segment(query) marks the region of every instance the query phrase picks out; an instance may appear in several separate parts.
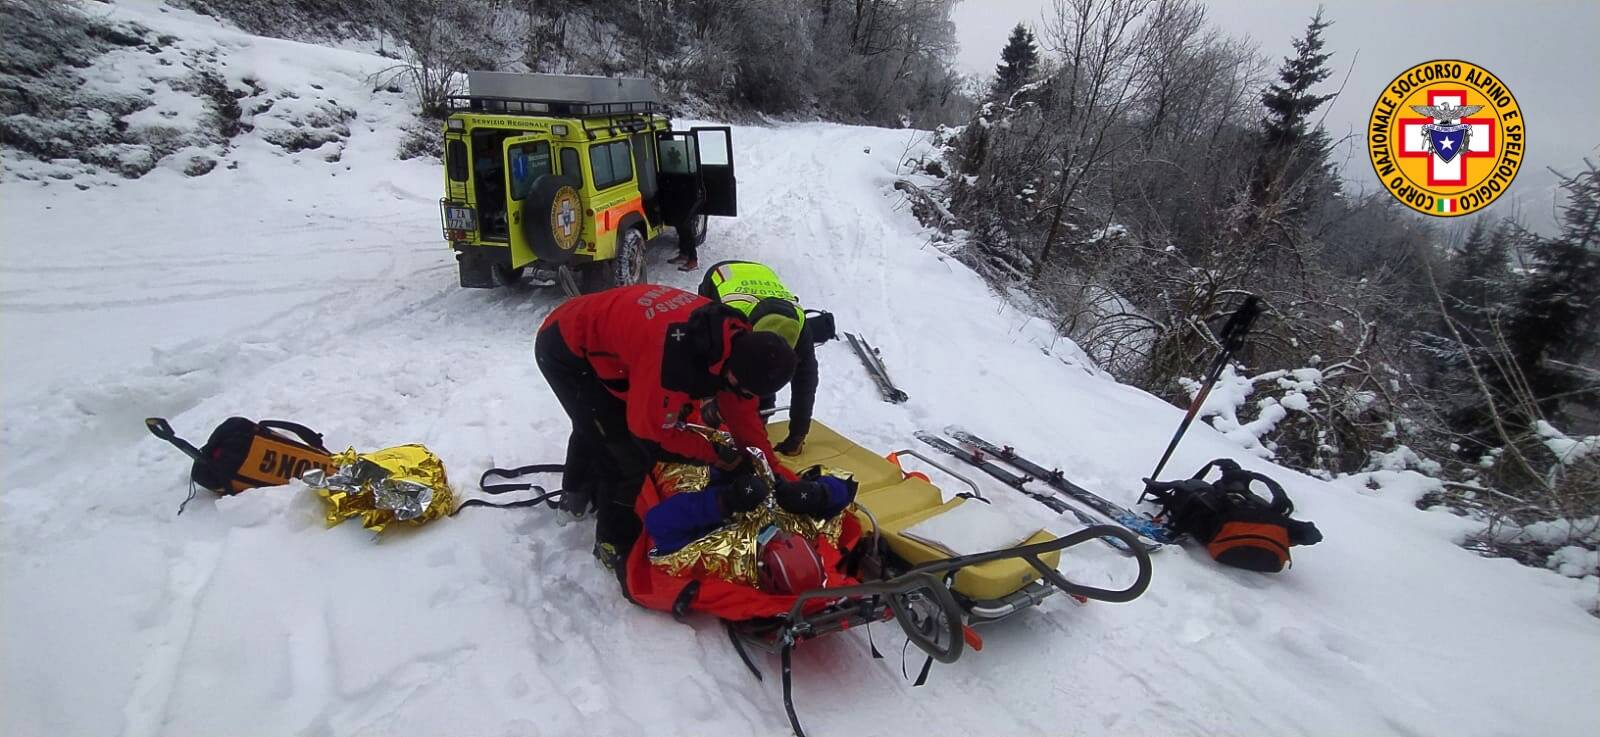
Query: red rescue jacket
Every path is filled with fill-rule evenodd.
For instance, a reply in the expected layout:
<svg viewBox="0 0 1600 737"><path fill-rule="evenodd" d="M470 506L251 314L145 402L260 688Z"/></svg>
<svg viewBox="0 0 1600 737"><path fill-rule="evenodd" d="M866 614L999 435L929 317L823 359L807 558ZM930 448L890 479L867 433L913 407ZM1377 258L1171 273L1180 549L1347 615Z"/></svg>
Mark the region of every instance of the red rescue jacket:
<svg viewBox="0 0 1600 737"><path fill-rule="evenodd" d="M692 432L676 429L678 421L689 418L696 401L715 397L725 425L739 443L761 449L773 463L775 472L793 480L794 475L782 466L768 441L756 398L746 398L728 390L722 379L723 364L728 358L733 335L751 329L741 313L687 291L664 286L642 285L613 289L568 300L550 314L541 329L558 324L568 350L587 361L603 384L626 403L628 426L633 435L678 460L716 463L717 456L709 441Z"/></svg>

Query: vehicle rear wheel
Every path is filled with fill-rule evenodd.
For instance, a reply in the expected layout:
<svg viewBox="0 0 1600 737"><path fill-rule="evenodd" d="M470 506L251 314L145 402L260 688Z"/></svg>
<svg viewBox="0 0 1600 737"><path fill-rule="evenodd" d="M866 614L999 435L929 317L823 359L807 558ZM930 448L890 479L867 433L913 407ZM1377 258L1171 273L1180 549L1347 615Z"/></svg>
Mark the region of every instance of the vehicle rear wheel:
<svg viewBox="0 0 1600 737"><path fill-rule="evenodd" d="M494 264L492 270L497 285L508 287L514 290L520 290L524 288L524 284L522 280L526 270L526 266L514 268L501 264Z"/></svg>
<svg viewBox="0 0 1600 737"><path fill-rule="evenodd" d="M647 280L646 265L646 242L643 230L636 228L630 228L620 234L616 253L613 259L588 266L584 271L584 293L593 293L616 287L643 283Z"/></svg>

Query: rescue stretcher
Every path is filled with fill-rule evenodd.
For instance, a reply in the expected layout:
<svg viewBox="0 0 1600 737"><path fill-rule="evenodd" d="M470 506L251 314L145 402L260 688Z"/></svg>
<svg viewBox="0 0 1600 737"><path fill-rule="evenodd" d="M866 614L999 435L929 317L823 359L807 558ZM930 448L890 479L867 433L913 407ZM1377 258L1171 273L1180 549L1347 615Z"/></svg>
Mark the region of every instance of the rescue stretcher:
<svg viewBox="0 0 1600 737"><path fill-rule="evenodd" d="M1151 579L1151 561L1132 533L1116 525L1094 525L1061 537L1040 530L1017 546L975 554L954 556L904 533L915 525L968 504L985 503L980 489L959 473L912 449L902 449L880 456L814 420L802 454L782 458L785 466L798 469L818 465L849 472L858 483L855 499L844 520L846 532L835 555L824 555L842 584L781 597L747 588L739 593L741 603L767 606L765 610L743 606L723 611L699 605L694 608L721 616L740 658L759 680L763 676L749 654L752 649L780 656L785 706L795 734L804 737L793 705L790 652L798 643L852 628L895 619L910 641L929 656L918 681L925 679L931 662L955 663L967 646L981 649L981 639L971 626L997 621L1037 605L1059 591L1081 600L1127 602L1143 594ZM1103 589L1073 582L1057 570L1062 550L1106 536L1127 541L1139 570L1134 582L1122 590ZM902 470L899 457L912 456L971 486L949 499L923 474ZM769 423L767 433L774 443L787 436L787 421ZM664 604L670 597L650 604L682 615L688 608ZM691 599L700 586L687 581L681 586ZM659 589L663 580L660 571L651 572ZM765 467L760 451L746 449ZM748 616L750 611L772 611L772 615ZM642 553L635 552L634 564L642 563ZM646 571L630 567L630 577Z"/></svg>

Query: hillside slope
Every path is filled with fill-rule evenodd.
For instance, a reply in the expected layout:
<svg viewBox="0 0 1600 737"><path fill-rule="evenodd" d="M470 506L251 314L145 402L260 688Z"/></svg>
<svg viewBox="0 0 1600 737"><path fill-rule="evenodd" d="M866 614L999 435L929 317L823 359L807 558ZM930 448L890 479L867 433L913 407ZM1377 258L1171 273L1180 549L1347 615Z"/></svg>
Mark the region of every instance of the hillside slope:
<svg viewBox="0 0 1600 737"><path fill-rule="evenodd" d="M0 531L0 729L4 734L786 734L777 679L752 680L714 621L684 623L628 605L588 552L592 531L542 510L476 510L377 542L355 525L323 530L319 502L299 485L217 500L204 493L178 518L188 464L141 428L140 417L162 414L193 438L230 415L294 419L320 429L336 447L427 443L464 492L485 467L560 460L568 423L531 361L532 332L557 299L553 293L461 290L437 228L438 165L392 160L407 102L364 83L385 58L242 35L185 12L135 2L111 7L190 48L215 49L221 74L284 90L313 82L355 114L335 162L322 147L290 152L253 132L241 134L224 165L199 178L164 169L117 187L0 183L0 337L3 341ZM797 699L810 734L1365 734L1597 734L1592 685L1600 681L1600 624L1582 610L1593 586L1464 551L1453 543L1467 524L1446 514L1417 512L1400 483L1378 491L1328 484L1248 458L1215 431L1195 429L1170 466L1184 472L1225 454L1276 476L1327 537L1279 577L1220 569L1193 547L1161 551L1149 593L1128 605L1078 605L1062 598L985 631L987 646L914 688L902 678L893 628L875 632L887 660L870 660L866 635L846 632L797 651ZM714 222L702 259L753 258L772 264L804 299L875 342L912 401L886 405L845 346L824 346L817 417L879 452L909 446L913 430L960 424L1063 466L1074 479L1130 504L1181 411L1086 368L1074 348L988 290L979 276L935 249L890 186L899 161L925 144L916 132L816 124L734 129L742 217ZM1127 581L1128 561L1093 545L1061 565L1085 581ZM996 488L997 507L1062 530L1074 525ZM690 289L694 279L663 264L669 249L652 255L653 280Z"/></svg>

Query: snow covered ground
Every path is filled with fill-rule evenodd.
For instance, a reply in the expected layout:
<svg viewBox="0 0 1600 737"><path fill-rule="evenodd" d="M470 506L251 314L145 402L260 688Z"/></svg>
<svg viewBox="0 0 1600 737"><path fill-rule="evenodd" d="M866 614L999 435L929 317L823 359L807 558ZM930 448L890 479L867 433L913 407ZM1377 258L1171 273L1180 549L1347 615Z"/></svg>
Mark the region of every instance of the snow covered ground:
<svg viewBox="0 0 1600 737"><path fill-rule="evenodd" d="M752 680L714 621L684 623L628 605L589 554L590 530L542 510L476 510L376 542L355 524L323 530L318 501L298 484L217 501L205 494L174 518L186 489L187 461L144 431L139 419L160 414L196 441L228 415L299 420L358 450L418 441L435 449L464 493L485 467L560 460L568 423L531 362L532 332L557 299L553 293L461 290L438 228L439 166L393 159L407 102L364 81L389 62L374 56L246 36L189 13L131 1L104 11L136 19L192 48L216 48L224 76L282 89L314 83L358 113L336 162L322 148L290 153L246 133L212 173L194 179L168 167L114 187L8 180L0 186L0 417L0 734L786 734L777 679ZM797 701L810 734L1026 734L1599 735L1600 621L1586 613L1595 584L1474 555L1455 546L1467 523L1411 507L1417 491L1396 473L1380 491L1318 481L1256 460L1210 428L1196 428L1169 467L1186 472L1223 454L1275 475L1327 537L1278 577L1218 568L1194 547L1161 551L1150 591L1133 603L1079 605L1062 598L985 631L986 649L935 671L922 689L902 679L894 628L875 628L887 660L870 660L865 635L855 631L803 646L796 655ZM1131 504L1181 411L1087 369L1073 347L990 292L978 276L935 250L891 186L898 162L926 136L918 132L810 124L735 129L741 218L714 221L703 259L754 258L774 265L804 299L875 342L912 401L886 405L845 346L824 346L818 417L877 451L907 446L915 429L960 424L1064 467L1078 482ZM1064 559L1062 569L1088 582L1128 580L1128 561L1097 545ZM1060 529L1073 527L1038 505L994 489L1002 511ZM695 277L672 271L654 254L654 280L690 289Z"/></svg>

